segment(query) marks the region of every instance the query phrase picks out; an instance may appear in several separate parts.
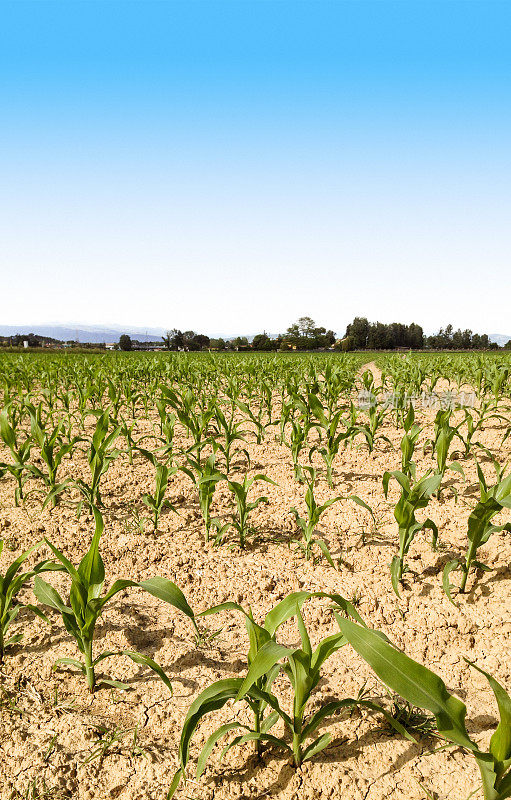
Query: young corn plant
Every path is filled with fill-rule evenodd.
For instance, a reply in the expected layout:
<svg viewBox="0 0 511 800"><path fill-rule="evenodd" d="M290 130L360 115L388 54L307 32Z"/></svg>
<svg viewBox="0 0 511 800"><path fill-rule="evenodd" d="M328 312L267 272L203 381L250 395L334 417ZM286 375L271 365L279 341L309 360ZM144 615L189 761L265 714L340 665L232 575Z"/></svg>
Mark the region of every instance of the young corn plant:
<svg viewBox="0 0 511 800"><path fill-rule="evenodd" d="M53 570L60 570L61 566L48 560L41 561L27 571L22 571L23 565L35 550L41 546L44 542L38 542L23 553L9 565L3 575L0 574L0 665L4 663L5 650L11 645L20 642L24 634L20 633L8 638L8 630L22 608L26 608L46 620L46 618L38 608L30 604L18 603L17 596L26 583L41 572ZM0 554L2 553L4 542L0 539Z"/></svg>
<svg viewBox="0 0 511 800"><path fill-rule="evenodd" d="M193 440L194 447L196 451L198 460L200 461L202 450L209 438L209 426L214 413L214 404L210 401L206 403L201 407L196 408L196 397L190 388L181 395L169 389L165 389L162 393L162 398L166 404L171 405L174 409L180 422Z"/></svg>
<svg viewBox="0 0 511 800"><path fill-rule="evenodd" d="M416 444L421 432L421 427L414 422L415 416L413 405L411 403L404 419L404 426L405 434L402 439L400 445L402 456L402 472L407 476L409 480L415 480L416 476L416 465L413 459Z"/></svg>
<svg viewBox="0 0 511 800"><path fill-rule="evenodd" d="M31 433L32 437L40 449L40 457L47 469L43 470L32 464L29 467L30 474L39 479L45 484L47 494L43 504L43 509L50 503L54 508L57 504L60 496L66 487L70 483L70 479L59 482L57 476L58 471L65 457L72 452L80 438L76 436L66 443L63 438L64 423L60 421L51 431L42 423L40 416L32 406L30 410L31 422Z"/></svg>
<svg viewBox="0 0 511 800"><path fill-rule="evenodd" d="M7 409L3 409L0 413L0 437L10 450L12 458L12 463L0 463L0 472L8 472L16 479L15 498L15 505L19 506L20 502L23 498L23 488L29 473L29 462L32 443L31 439L27 437L24 441L21 441L15 425L10 422Z"/></svg>
<svg viewBox="0 0 511 800"><path fill-rule="evenodd" d="M464 476L463 467L456 461L451 461L450 465L447 462L450 448L455 437L463 441L459 431L460 426L454 427L450 425L451 409L438 410L435 420L435 437L429 441L432 449L432 456L436 456L437 466L437 471L441 478L441 483L447 470L452 470L457 472ZM440 483L438 489L438 495L440 498Z"/></svg>
<svg viewBox="0 0 511 800"><path fill-rule="evenodd" d="M327 481L330 488L333 488L333 462L339 451L341 442L345 441L349 435L349 431L344 430L339 431L339 426L342 420L342 410L327 415L319 399L311 393L308 398L308 402L312 416L317 420L313 425L317 430L320 436L321 443L312 447L309 454L309 459L311 459L313 452L317 450L325 463L327 475Z"/></svg>
<svg viewBox="0 0 511 800"><path fill-rule="evenodd" d="M116 420L116 422L119 426L120 430L120 434L124 439L126 443L126 451L128 456L129 464L133 466L133 456L134 452L137 448L137 442L134 436L134 431L136 427L135 419L130 422L122 418Z"/></svg>
<svg viewBox="0 0 511 800"><path fill-rule="evenodd" d="M203 464L189 453L186 455L188 467L182 466L181 470L190 478L197 488L200 508L204 522L205 528L205 537L207 542L210 537L211 529L215 521L213 519L211 515L211 506L216 485L220 481L226 479L226 476L217 469L215 462L215 454L211 454Z"/></svg>
<svg viewBox="0 0 511 800"><path fill-rule="evenodd" d="M368 409L368 418L367 422L359 423L349 435L352 440L357 434L361 434L365 440L366 445L369 453L373 452L378 441L384 441L391 446L389 438L378 431L383 424L389 412L385 407L378 409L377 403L371 403Z"/></svg>
<svg viewBox="0 0 511 800"><path fill-rule="evenodd" d="M177 419L176 414L167 412L166 403L161 399L156 401L156 405L160 419L160 438L163 443L163 453L167 458L172 459L174 451L174 442L175 426Z"/></svg>
<svg viewBox="0 0 511 800"><path fill-rule="evenodd" d="M142 494L142 500L150 511L153 527L153 532L157 531L159 519L163 509L167 508L176 513L178 513L176 509L165 497L166 492L168 488L169 477L178 471L178 467L170 469L166 466L159 464L155 464L155 488L153 494L148 493Z"/></svg>
<svg viewBox="0 0 511 800"><path fill-rule="evenodd" d="M363 622L352 604L339 595L304 592L295 592L285 598L267 614L262 627L256 624L251 614L235 603L226 603L208 610L202 615L227 610L237 610L243 612L249 637L248 670L245 678L220 680L207 687L192 704L186 716L182 731L179 750L180 766L174 777L167 798L172 798L185 775L189 760L191 739L201 719L213 711L220 709L230 700L243 701L250 707L253 718L252 725L235 721L224 724L213 732L200 752L197 764L196 777L201 777L212 750L219 741L235 730L240 731L223 749L222 758L233 746L255 741L256 751L260 756L263 741L278 747L290 754L296 768L326 748L332 739L328 733L318 736L308 743L324 720L339 710L358 706L383 713L390 724L403 735L411 739L402 726L377 704L361 699L346 698L325 703L316 711L309 711L310 700L321 679L321 672L326 659L347 642L341 632L324 638L313 651L301 612L304 602L312 597L326 597L333 601L338 609L355 620ZM277 629L293 616L297 618L302 647L289 648L278 643L276 637ZM272 690L273 682L282 670L287 677L293 690L293 704L289 713L283 710ZM279 720L283 723L286 738L270 733Z"/></svg>
<svg viewBox="0 0 511 800"><path fill-rule="evenodd" d="M299 461L299 457L302 450L307 445L307 429L302 423L300 419L296 420L290 417L291 432L289 438L289 442L285 441L284 443L289 447L291 453L294 471L294 477L298 482L303 483L304 479L302 466Z"/></svg>
<svg viewBox="0 0 511 800"><path fill-rule="evenodd" d="M90 510L102 506L102 500L100 492L100 482L102 477L108 470L112 462L120 455L121 451L113 446L121 431L120 425L110 430L111 422L108 412L106 411L99 416L87 455L88 462L91 473L91 480L89 484L80 478L74 482L83 495L86 504ZM79 505L78 509L80 513L83 501Z"/></svg>
<svg viewBox="0 0 511 800"><path fill-rule="evenodd" d="M441 678L424 666L414 661L401 651L394 648L385 636L378 631L372 630L348 619L339 617L338 622L341 631L360 656L366 661L381 681L410 703L433 714L435 718L437 731L440 736L472 755L479 767L485 800L505 800L511 796L511 698L500 684L488 673L466 659L467 663L476 669L487 679L496 699L500 719L497 727L491 738L488 751L483 751L471 739L467 731L465 721L467 710L465 704L455 696L450 694Z"/></svg>
<svg viewBox="0 0 511 800"><path fill-rule="evenodd" d="M266 429L271 423L271 413L270 416L270 422L265 425L263 419L265 411L265 407L263 403L259 402L255 412L249 404L237 399L236 405L250 421L254 425L256 441L257 444L261 444L265 436Z"/></svg>
<svg viewBox="0 0 511 800"><path fill-rule="evenodd" d="M334 563L326 542L322 539L317 537L317 527L324 512L331 506L343 498L338 496L331 498L321 505L318 505L314 495L314 490L316 482L316 470L311 467L305 467L304 470L308 475L308 479L305 478L307 489L305 494L306 516L302 517L294 506L291 511L294 515L297 524L302 533L303 540L298 542L299 546L303 549L306 561L311 560L313 548L316 544L321 551L330 565L335 568Z"/></svg>
<svg viewBox="0 0 511 800"><path fill-rule="evenodd" d="M240 700L248 693L263 670L273 667L284 659L283 670L291 685L293 693L293 702L291 714L284 712L276 702L272 704L291 739L291 744L279 736L277 740L284 749L291 750L295 767L300 767L303 762L311 758L326 748L332 739L328 732L321 735L308 744L307 740L314 735L324 719L341 709L358 706L382 713L389 724L400 733L411 739L402 726L394 720L392 716L377 704L361 699L346 698L326 703L313 713L308 712L307 706L321 678L321 669L328 658L347 643L343 633L334 634L323 639L313 651L301 611L297 605L295 610L301 642L301 648L289 648L274 642L267 643L258 654L249 669L246 677L240 688L236 699Z"/></svg>
<svg viewBox="0 0 511 800"><path fill-rule="evenodd" d="M223 454L225 474L229 475L233 455L241 452L245 456L248 467L250 464L250 457L247 448L235 448L236 442L247 442L246 437L247 432L241 429L241 423L235 421L233 416L228 420L218 405L214 410L214 423L211 436L212 436L213 449L215 454L219 453Z"/></svg>
<svg viewBox="0 0 511 800"><path fill-rule="evenodd" d="M392 584L395 593L399 597L399 587L406 569L405 558L409 551L410 546L416 534L423 529L430 529L433 533L432 549L436 549L438 537L438 530L436 524L429 518L422 522L418 522L415 516L415 512L420 509L426 508L433 494L438 491L442 478L440 473L426 475L412 485L410 479L402 472L397 470L392 472L386 471L383 476L383 485L385 498L387 498L390 479L394 478L401 488L401 495L395 507L394 515L399 527L399 554L393 557L390 567Z"/></svg>
<svg viewBox="0 0 511 800"><path fill-rule="evenodd" d="M477 558L477 550L487 542L492 534L505 530L511 533L511 523L500 525L492 525L492 519L504 509L511 509L511 474L503 478L503 469L494 461L497 475L497 482L489 489L486 480L479 464L477 466L480 488L480 499L469 517L468 524L468 549L464 560L452 560L445 565L443 575L443 588L452 603L450 573L456 570L460 570L462 575L459 591L460 595L465 592L467 580L472 567L485 571L490 569Z"/></svg>
<svg viewBox="0 0 511 800"><path fill-rule="evenodd" d="M273 485L277 485L274 481L264 474L258 474L250 478L246 474L242 482L231 480L227 481L228 487L234 496L236 504L236 512L232 513L231 527L236 531L239 548L244 549L246 545L246 541L249 535L253 534L253 528L249 522L249 516L260 504L269 502L267 496L259 496L254 500L250 502L248 499L249 492L253 484L258 481L264 481ZM222 526L217 537L217 543L221 542L225 527L226 526Z"/></svg>
<svg viewBox="0 0 511 800"><path fill-rule="evenodd" d="M303 469L309 476L307 482L307 489L305 494L306 516L302 518L294 506L291 510L303 535L303 541L297 542L304 551L306 560L311 560L313 547L317 545L330 565L335 568L334 562L326 544L322 539L316 538L317 528L324 511L335 503L343 499L349 499L369 511L374 521L374 515L372 509L359 497L355 495L350 495L346 498L339 496L332 498L318 506L314 494L314 490L316 482L316 469L309 467Z"/></svg>
<svg viewBox="0 0 511 800"><path fill-rule="evenodd" d="M194 614L180 589L169 580L157 576L141 582L126 579L116 580L108 591L102 596L105 579L105 569L99 550L99 543L103 528L103 521L98 509L93 509L95 520L95 532L89 549L77 568L49 541L45 540L71 581L67 604L53 587L37 575L34 581L34 593L39 601L59 613L68 632L74 639L83 660L60 658L54 665L65 664L78 668L86 678L89 690L92 694L98 687L96 668L105 659L114 655L125 655L136 663L148 666L160 677L172 692L172 687L162 668L148 656L130 650L114 651L106 650L96 656L93 650L95 627L109 601L119 592L130 587L138 587L173 606L189 617L197 631ZM100 685L127 688L125 684L109 679L103 679Z"/></svg>
<svg viewBox="0 0 511 800"><path fill-rule="evenodd" d="M504 415L497 413L489 400L482 400L478 408L468 409L464 409L465 418L463 424L466 425L466 432L464 437L462 436L465 446L465 456L469 456L474 444L480 444L474 441L474 437L479 431L483 430L485 423L492 419L498 420L500 422L508 422L508 420Z"/></svg>

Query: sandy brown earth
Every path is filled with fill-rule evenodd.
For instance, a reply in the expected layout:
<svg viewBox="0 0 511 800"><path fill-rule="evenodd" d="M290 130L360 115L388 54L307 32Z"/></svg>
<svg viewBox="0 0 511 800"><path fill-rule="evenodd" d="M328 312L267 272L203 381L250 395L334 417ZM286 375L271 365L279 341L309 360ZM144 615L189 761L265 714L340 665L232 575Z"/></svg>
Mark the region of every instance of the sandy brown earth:
<svg viewBox="0 0 511 800"><path fill-rule="evenodd" d="M392 591L388 565L397 548L397 528L392 512L395 484L385 502L381 482L383 471L400 467L400 435L389 418L383 431L394 446L379 442L374 453L350 447L335 460L334 491L321 479L316 492L319 500L355 492L375 509L376 526L364 510L346 499L327 509L320 527L339 566L336 571L324 561L306 562L293 540L297 533L291 506L303 509L304 489L294 479L289 450L268 436L264 444L249 443L253 473L263 470L279 485L257 484L270 501L256 510L252 520L260 535L245 550L205 544L202 521L191 481L180 472L172 478L169 496L180 513L165 512L154 535L148 522L143 533L137 526L133 509L147 515L140 496L152 487L153 467L139 455L131 467L126 456L119 457L103 480L105 527L101 547L109 584L119 576L138 580L160 574L177 582L196 611L229 599L251 607L258 622L287 593L300 589L334 591L357 601L357 609L369 625L380 629L411 656L436 671L468 707L468 730L478 742L487 742L497 722L494 698L483 676L467 666L464 656L476 662L511 690L510 614L511 544L509 534L495 534L481 553L490 568L455 608L442 592L441 575L445 561L465 551L467 518L478 494L473 459L461 460L468 480L453 472L440 502L434 498L427 510L440 529L440 550L432 552L428 536L420 534L412 545L409 562L416 575L410 578L400 601ZM0 798L75 798L79 800L163 800L176 766L180 730L188 705L213 680L244 675L248 640L240 615L230 612L206 622L211 632L222 626L221 634L198 650L189 620L137 588L116 596L97 628L96 650L131 648L149 654L166 670L174 685L174 695L147 669L119 656L104 662L106 673L131 685L128 691L102 689L90 697L83 677L66 668L51 669L57 657L77 657L74 643L55 614L50 627L24 610L12 632L24 632L23 644L13 647L1 672ZM379 717L357 711L326 720L323 729L332 732L332 742L326 750L295 772L287 755L270 747L258 762L250 744L232 749L221 763L216 749L200 782L190 781L177 792L180 799L217 800L277 797L281 800L340 798L344 800L416 800L433 797L463 800L479 785L476 762L455 747L437 753L439 741L425 737L414 744L387 730ZM0 481L0 533L6 543L0 566L46 535L76 564L85 552L93 530L93 519L64 506L42 512L35 496L15 509L12 480ZM327 660L315 702L356 695L366 680L369 696L390 704L390 698L349 644ZM313 643L337 629L324 601L312 601L304 607L304 617ZM192 750L194 758L207 737L221 722L246 719L244 705L230 705L200 723ZM499 450L503 428L489 424L479 438L505 463L511 455L511 439ZM418 412L418 420L428 425L422 435L417 458L419 475L432 466L430 455L422 456L422 444L432 432L433 411ZM215 514L226 515L232 500L226 485L220 484L215 493ZM85 459L76 455L64 470L74 478L86 473ZM274 684L282 706L289 709L290 689L284 676ZM297 644L299 633L292 622L278 633L282 643ZM118 740L101 754L96 746L105 730L118 733ZM68 582L60 573L48 579L64 593ZM492 467L486 460L483 470L491 477ZM35 602L30 589L23 598Z"/></svg>

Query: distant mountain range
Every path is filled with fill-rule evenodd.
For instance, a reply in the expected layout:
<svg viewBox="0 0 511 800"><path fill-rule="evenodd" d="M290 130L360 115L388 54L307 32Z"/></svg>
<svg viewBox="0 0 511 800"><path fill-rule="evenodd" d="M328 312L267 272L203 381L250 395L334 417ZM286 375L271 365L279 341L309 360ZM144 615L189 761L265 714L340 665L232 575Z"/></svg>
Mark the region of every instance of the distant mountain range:
<svg viewBox="0 0 511 800"><path fill-rule="evenodd" d="M63 341L77 341L81 343L114 343L119 341L120 336L124 333L128 334L133 339L143 342L161 341L161 337L166 334L166 329L160 328L134 328L115 326L103 328L99 326L87 326L82 324L75 327L60 325L0 325L0 336L13 336L18 334L22 335L31 333L42 336ZM235 334L230 335L224 334L211 334L212 338L233 339L240 335L246 336L250 342L255 334ZM270 338L278 335L269 333Z"/></svg>
<svg viewBox="0 0 511 800"><path fill-rule="evenodd" d="M81 343L114 343L119 341L120 335L125 333L142 342L155 341L160 341L166 330L162 328L123 328L119 326L106 327L82 325L76 327L61 325L0 325L0 336L7 336L21 335L31 333L64 341L77 341ZM489 340L502 346L511 340L511 335L497 334L489 334ZM246 336L249 341L253 340L254 334L219 334L212 334L212 338L234 339L238 336ZM268 335L272 338L278 334L269 333Z"/></svg>
<svg viewBox="0 0 511 800"><path fill-rule="evenodd" d="M501 346L507 344L507 342L511 340L511 335L493 334L489 334L489 338L491 342L495 342Z"/></svg>
<svg viewBox="0 0 511 800"><path fill-rule="evenodd" d="M77 341L81 343L117 343L121 334L126 332L132 337L144 342L160 340L165 331L152 329L142 332L136 329L126 329L104 328L90 326L71 327L56 325L0 325L0 335L7 336L31 333L64 341Z"/></svg>

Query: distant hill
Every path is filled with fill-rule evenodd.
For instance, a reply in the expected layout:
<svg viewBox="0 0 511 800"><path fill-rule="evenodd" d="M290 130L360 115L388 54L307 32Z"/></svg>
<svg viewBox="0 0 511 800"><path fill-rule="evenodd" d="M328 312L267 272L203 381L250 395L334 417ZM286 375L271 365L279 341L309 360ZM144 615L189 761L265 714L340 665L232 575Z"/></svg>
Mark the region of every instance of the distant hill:
<svg viewBox="0 0 511 800"><path fill-rule="evenodd" d="M143 333L136 329L121 329L93 327L82 327L74 328L63 326L25 325L16 325L12 326L0 325L0 335L7 336L21 335L32 333L42 336L63 341L77 341L81 343L118 343L121 333L127 333L134 339L141 341L159 341L164 332L152 329L151 332Z"/></svg>
<svg viewBox="0 0 511 800"><path fill-rule="evenodd" d="M509 341L511 340L511 334L509 335L497 334L489 334L489 338L491 342L495 342L501 346L505 345Z"/></svg>
<svg viewBox="0 0 511 800"><path fill-rule="evenodd" d="M80 325L74 327L59 325L0 325L0 336L10 336L27 334L31 333L42 336L63 341L77 341L81 343L114 343L119 341L120 336L124 333L141 342L160 341L166 330L162 328L132 328L88 326ZM246 336L249 341L253 339L255 334L229 334L231 335L213 333L209 335L213 338L233 339L240 335ZM269 333L271 339L278 335Z"/></svg>

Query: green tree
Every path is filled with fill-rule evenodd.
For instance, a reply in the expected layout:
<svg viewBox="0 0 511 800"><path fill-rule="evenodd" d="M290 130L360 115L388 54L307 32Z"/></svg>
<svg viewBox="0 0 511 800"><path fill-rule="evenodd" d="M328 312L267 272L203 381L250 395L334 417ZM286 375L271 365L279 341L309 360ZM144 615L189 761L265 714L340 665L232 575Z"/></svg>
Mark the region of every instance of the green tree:
<svg viewBox="0 0 511 800"><path fill-rule="evenodd" d="M132 342L131 337L127 334L122 334L120 337L119 342L119 346L122 351L130 351L132 348Z"/></svg>
<svg viewBox="0 0 511 800"><path fill-rule="evenodd" d="M255 335L252 342L252 349L259 351L269 351L276 350L279 345L279 339L272 339L265 333Z"/></svg>
<svg viewBox="0 0 511 800"><path fill-rule="evenodd" d="M352 341L354 349L366 349L369 332L369 323L367 318L356 317L347 327L345 337L350 337Z"/></svg>
<svg viewBox="0 0 511 800"><path fill-rule="evenodd" d="M299 330L300 336L308 338L314 338L316 325L314 321L311 317L305 316L300 318L299 319L297 325Z"/></svg>

